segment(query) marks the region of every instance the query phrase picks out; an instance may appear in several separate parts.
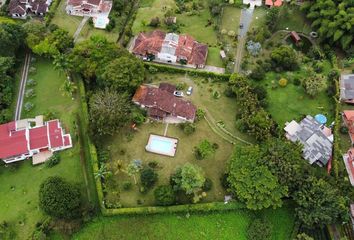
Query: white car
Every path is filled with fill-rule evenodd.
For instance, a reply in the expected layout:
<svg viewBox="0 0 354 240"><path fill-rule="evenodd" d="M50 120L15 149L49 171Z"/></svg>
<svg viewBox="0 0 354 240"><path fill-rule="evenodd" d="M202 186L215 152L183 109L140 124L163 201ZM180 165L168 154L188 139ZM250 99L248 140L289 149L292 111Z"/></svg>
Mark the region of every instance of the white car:
<svg viewBox="0 0 354 240"><path fill-rule="evenodd" d="M191 95L193 91L193 87L191 86L189 86L186 93L189 97Z"/></svg>
<svg viewBox="0 0 354 240"><path fill-rule="evenodd" d="M173 92L174 96L179 97L183 97L184 95L185 94L181 91L174 91L174 94Z"/></svg>

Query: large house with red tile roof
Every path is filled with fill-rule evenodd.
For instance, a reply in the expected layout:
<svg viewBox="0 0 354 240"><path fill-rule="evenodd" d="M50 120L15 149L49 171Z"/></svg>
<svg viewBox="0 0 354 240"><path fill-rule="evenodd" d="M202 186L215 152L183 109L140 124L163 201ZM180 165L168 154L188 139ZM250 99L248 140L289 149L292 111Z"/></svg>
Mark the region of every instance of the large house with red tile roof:
<svg viewBox="0 0 354 240"><path fill-rule="evenodd" d="M178 97L174 96L173 91L176 89L166 84L160 84L160 87L149 86L143 85L138 88L132 100L134 103L138 105L142 108L147 110L148 116L156 120L172 123L194 122L196 114L196 108L191 102Z"/></svg>
<svg viewBox="0 0 354 240"><path fill-rule="evenodd" d="M15 121L0 125L0 158L6 163L10 163L20 161L40 154L44 152L51 153L72 147L72 142L70 134L66 134L61 126L59 120L51 120L43 123L43 116L39 116L34 119L27 119Z"/></svg>
<svg viewBox="0 0 354 240"><path fill-rule="evenodd" d="M68 0L67 3L66 10L67 14L71 15L80 16L85 16L92 17L93 19L94 26L97 28L102 28L102 29L106 28L107 24L109 23L109 19L108 17L112 7L112 1L110 0Z"/></svg>
<svg viewBox="0 0 354 240"><path fill-rule="evenodd" d="M14 18L20 18L24 19L27 17L28 13L31 13L39 16L43 16L47 12L52 0L10 0L9 4L8 5L8 11L10 15Z"/></svg>
<svg viewBox="0 0 354 240"><path fill-rule="evenodd" d="M206 62L208 51L208 45L197 42L193 37L183 34L179 35L174 33L166 33L160 30L156 30L151 32L146 33L142 32L136 37L133 44L132 53L144 59L152 59L168 63L182 63L186 64L191 65L197 68L204 68Z"/></svg>

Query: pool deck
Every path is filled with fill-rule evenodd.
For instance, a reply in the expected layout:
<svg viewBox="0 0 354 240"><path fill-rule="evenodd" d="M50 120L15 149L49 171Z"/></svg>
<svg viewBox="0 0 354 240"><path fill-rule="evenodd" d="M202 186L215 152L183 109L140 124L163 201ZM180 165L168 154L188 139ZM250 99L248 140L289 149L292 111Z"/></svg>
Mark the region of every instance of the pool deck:
<svg viewBox="0 0 354 240"><path fill-rule="evenodd" d="M155 134L150 134L147 145L146 144L145 150L149 152L165 156L174 157L176 153L178 144L178 139L159 135ZM162 149L157 149L155 145L154 149L155 148L154 150L152 145L154 141L160 141L169 142L171 146L170 147L167 151L165 151Z"/></svg>

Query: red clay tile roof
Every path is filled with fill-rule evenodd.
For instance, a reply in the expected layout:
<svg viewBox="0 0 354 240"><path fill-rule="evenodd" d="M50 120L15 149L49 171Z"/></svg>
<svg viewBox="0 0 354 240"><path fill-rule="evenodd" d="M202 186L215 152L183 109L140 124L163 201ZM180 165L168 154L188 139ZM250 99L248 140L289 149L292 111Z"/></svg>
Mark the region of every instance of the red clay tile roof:
<svg viewBox="0 0 354 240"><path fill-rule="evenodd" d="M273 6L278 7L282 5L282 0L275 0L273 4L273 0L266 0L265 3L265 4L269 6Z"/></svg>
<svg viewBox="0 0 354 240"><path fill-rule="evenodd" d="M169 114L175 117L179 116L185 118L189 120L194 120L196 111L196 107L189 101L186 101L180 98L176 97L171 93L156 87L140 86L133 97L133 102L143 105L148 108L156 108Z"/></svg>
<svg viewBox="0 0 354 240"><path fill-rule="evenodd" d="M347 110L343 111L343 114L346 120L351 121L353 121L354 123L354 110Z"/></svg>
<svg viewBox="0 0 354 240"><path fill-rule="evenodd" d="M9 13L12 14L17 14L24 15L26 12L25 7L26 9L25 3L21 3L20 1L16 0L12 0L9 2L8 9Z"/></svg>
<svg viewBox="0 0 354 240"><path fill-rule="evenodd" d="M159 86L160 89L163 90L164 90L173 94L174 92L175 90L176 92L176 86L168 83L160 83Z"/></svg>
<svg viewBox="0 0 354 240"><path fill-rule="evenodd" d="M15 122L11 122L6 124L0 125L0 158L6 158L23 154L25 154L29 152L27 144L26 134L26 130L15 131Z"/></svg>
<svg viewBox="0 0 354 240"><path fill-rule="evenodd" d="M101 0L87 0L87 3L97 6L100 4Z"/></svg>
<svg viewBox="0 0 354 240"><path fill-rule="evenodd" d="M206 61L208 52L208 46L204 44L196 43L193 49L192 55L190 60L188 62L191 64L200 65L204 65Z"/></svg>
<svg viewBox="0 0 354 240"><path fill-rule="evenodd" d="M48 141L47 126L41 126L43 127L34 128L29 130L29 138L30 148L31 150L35 149L39 149L43 148L48 147Z"/></svg>
<svg viewBox="0 0 354 240"><path fill-rule="evenodd" d="M163 32L159 30L155 30L155 31L147 33L139 33L138 37L136 38L134 46L133 51L134 54L145 55L148 53L156 55L157 53L161 51L162 45L164 39L166 34Z"/></svg>
<svg viewBox="0 0 354 240"><path fill-rule="evenodd" d="M63 135L61 134L63 134L62 130L59 125L59 121L58 120L55 120L48 122L48 130L50 142L50 147L53 148L64 146Z"/></svg>

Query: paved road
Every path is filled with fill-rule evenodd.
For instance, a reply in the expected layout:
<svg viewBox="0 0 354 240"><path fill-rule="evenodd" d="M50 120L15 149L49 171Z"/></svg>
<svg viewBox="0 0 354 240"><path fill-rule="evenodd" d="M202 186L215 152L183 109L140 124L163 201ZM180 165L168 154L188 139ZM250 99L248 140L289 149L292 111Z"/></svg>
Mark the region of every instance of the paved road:
<svg viewBox="0 0 354 240"><path fill-rule="evenodd" d="M78 27L73 36L74 40L75 43L78 39L80 33L82 29L86 23L88 21L89 17L85 16L82 20Z"/></svg>
<svg viewBox="0 0 354 240"><path fill-rule="evenodd" d="M22 72L20 86L17 100L15 116L15 120L20 120L21 118L21 114L23 102L23 98L24 98L26 84L28 76L29 69L31 60L31 55L30 53L26 53L25 60Z"/></svg>
<svg viewBox="0 0 354 240"><path fill-rule="evenodd" d="M247 34L248 31L251 23L254 10L255 9L251 8L249 9L242 9L241 12L240 20L240 24L243 24L243 28L241 30L238 25L239 30L238 35L239 35L237 48L235 56L235 59L234 72L239 72L243 54L244 46L246 42Z"/></svg>

